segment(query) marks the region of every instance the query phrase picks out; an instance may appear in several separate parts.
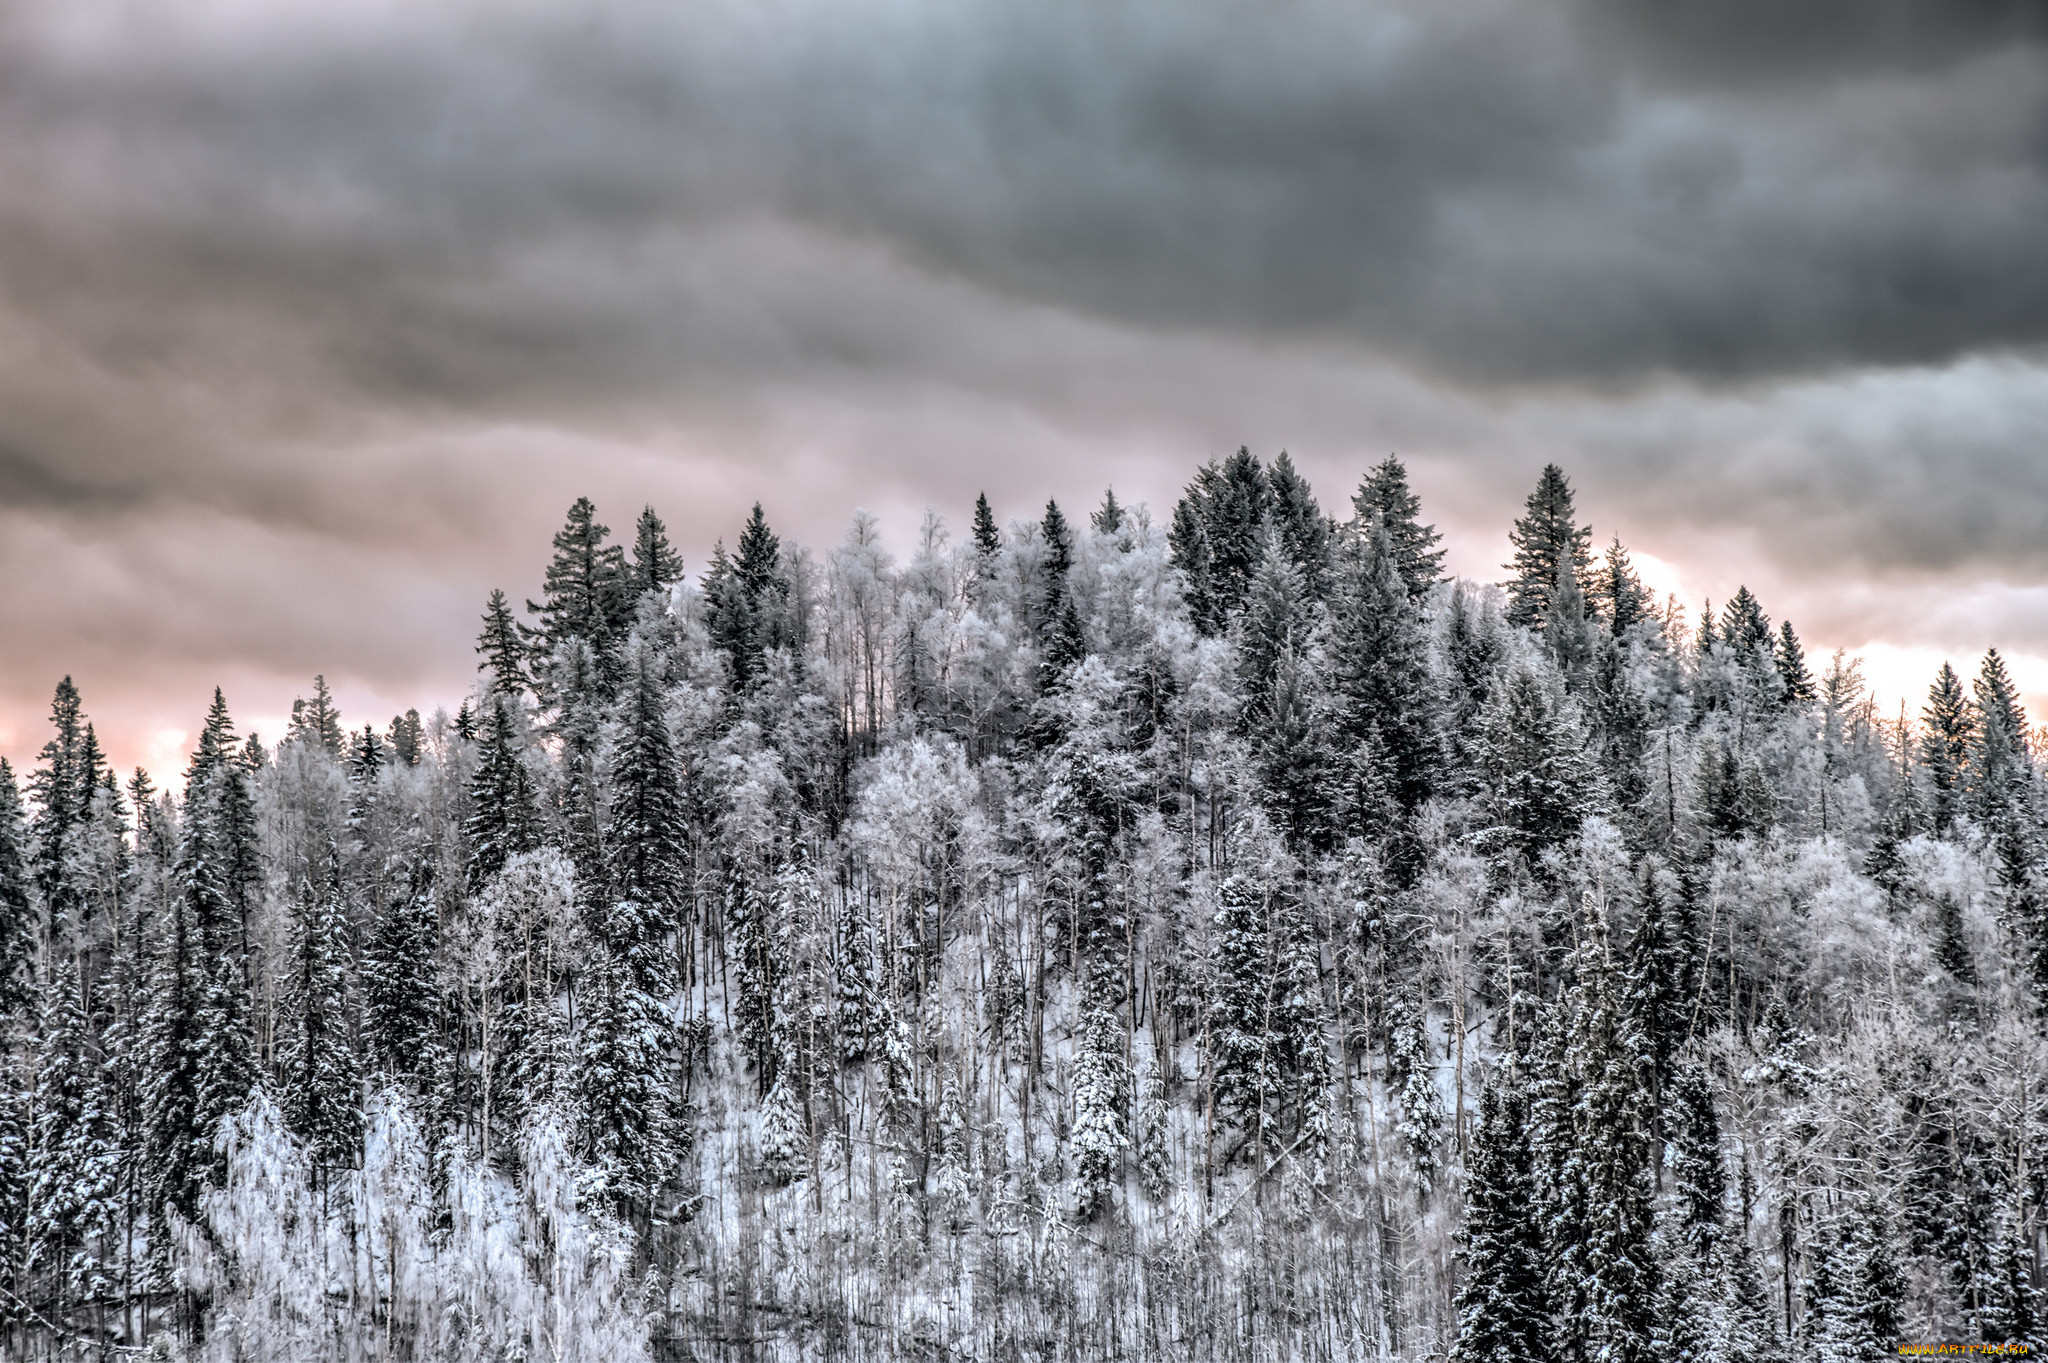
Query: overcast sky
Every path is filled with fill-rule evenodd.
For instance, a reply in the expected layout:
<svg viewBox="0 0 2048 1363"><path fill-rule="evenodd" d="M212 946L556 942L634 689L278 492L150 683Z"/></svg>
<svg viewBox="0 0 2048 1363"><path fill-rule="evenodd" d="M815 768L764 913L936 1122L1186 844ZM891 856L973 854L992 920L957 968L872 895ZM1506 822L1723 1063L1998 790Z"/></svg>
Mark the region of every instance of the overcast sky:
<svg viewBox="0 0 2048 1363"><path fill-rule="evenodd" d="M276 738L291 698L323 671L355 723L459 698L484 596L534 594L549 535L579 493L617 530L654 502L695 570L759 497L778 531L821 547L865 504L904 542L928 503L962 529L978 489L1006 516L1097 501L1105 483L1163 515L1196 464L1245 443L1264 457L1286 447L1335 509L1370 462L1399 451L1463 574L1498 577L1507 528L1545 461L1566 467L1599 541L1619 532L1661 586L1719 601L1745 581L1820 654L1850 648L1891 698L1997 643L2037 703L2048 695L2048 9L2033 0L1415 0L1414 4L840 0L404 3L375 0L0 1L0 754L32 760L53 683L71 672L116 759L174 779L216 682L240 720Z"/></svg>

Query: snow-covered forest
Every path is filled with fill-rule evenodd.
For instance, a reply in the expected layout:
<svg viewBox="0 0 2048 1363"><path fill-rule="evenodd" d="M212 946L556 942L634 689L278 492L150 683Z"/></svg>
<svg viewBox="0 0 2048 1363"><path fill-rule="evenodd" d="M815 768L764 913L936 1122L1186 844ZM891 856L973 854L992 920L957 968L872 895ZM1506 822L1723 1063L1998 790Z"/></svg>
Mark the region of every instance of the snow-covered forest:
<svg viewBox="0 0 2048 1363"><path fill-rule="evenodd" d="M777 539L759 507L701 570L687 572L650 507L618 541L579 500L527 593L493 593L482 615L476 685L454 714L343 717L317 678L279 742L240 732L218 693L180 779L113 772L68 678L39 762L0 774L0 1354L14 1358L378 1359L1681 1360L1863 1359L1917 1340L2041 1342L2048 921L2040 750L1997 653L1939 672L1918 715L1877 713L1852 658L1812 659L1746 588L1703 606L1651 599L1618 537L1597 550L1561 471L1546 468L1515 527L1503 584L1444 579L1436 534L1394 459L1322 505L1289 461L1238 454L1200 469L1165 524L1135 506L928 518L898 560L865 512L823 553Z"/></svg>

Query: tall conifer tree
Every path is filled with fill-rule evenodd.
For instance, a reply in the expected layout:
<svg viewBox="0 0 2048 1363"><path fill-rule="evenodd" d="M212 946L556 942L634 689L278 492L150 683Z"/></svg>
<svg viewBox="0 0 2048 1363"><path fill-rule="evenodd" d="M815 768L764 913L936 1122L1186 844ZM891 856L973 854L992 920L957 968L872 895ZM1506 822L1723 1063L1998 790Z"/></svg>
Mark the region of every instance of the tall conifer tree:
<svg viewBox="0 0 2048 1363"><path fill-rule="evenodd" d="M1923 712L1923 733L1920 745L1921 764L1932 790L1931 818L1936 832L1945 833L1965 807L1969 777L1969 761L1977 730L1977 716L1954 669L1944 662L1930 690L1928 703Z"/></svg>
<svg viewBox="0 0 2048 1363"><path fill-rule="evenodd" d="M667 537L665 526L652 505L646 505L638 518L629 581L632 592L636 595L664 591L684 576L683 559L673 549Z"/></svg>
<svg viewBox="0 0 2048 1363"><path fill-rule="evenodd" d="M1266 471L1268 487L1268 521L1299 574L1309 599L1320 601L1327 596L1330 584L1332 535L1330 521L1322 513L1307 482L1297 470L1284 450Z"/></svg>
<svg viewBox="0 0 2048 1363"><path fill-rule="evenodd" d="M1403 811L1412 812L1432 793L1439 778L1442 754L1422 621L1404 582L1385 527L1376 522L1345 558L1344 572L1333 601L1331 628L1333 730L1342 755L1354 766L1350 781L1355 792L1372 779L1384 779L1388 792ZM1380 831L1356 825L1366 803L1353 794L1354 830L1371 835ZM1361 766L1374 751L1386 770L1377 778Z"/></svg>
<svg viewBox="0 0 2048 1363"><path fill-rule="evenodd" d="M1532 1210L1536 1202L1527 1104L1512 1072L1500 1074L1482 1093L1479 1125L1466 1191L1466 1210L1462 1241L1465 1274L1457 1295L1458 1337L1451 1357L1459 1363L1547 1363L1552 1357L1542 1229Z"/></svg>
<svg viewBox="0 0 2048 1363"><path fill-rule="evenodd" d="M1352 501L1360 534L1365 534L1376 516L1388 537L1397 569L1411 596L1420 600L1441 577L1444 552L1439 546L1441 536L1433 525L1420 522L1420 500L1410 489L1404 465L1391 454L1366 475Z"/></svg>
<svg viewBox="0 0 2048 1363"><path fill-rule="evenodd" d="M470 811L463 828L469 846L468 879L473 891L497 873L513 855L537 848L540 840L539 818L533 782L518 751L511 702L501 694L493 697L479 745L478 763L470 785Z"/></svg>
<svg viewBox="0 0 2048 1363"><path fill-rule="evenodd" d="M527 601L527 610L538 617L538 624L527 633L536 661L546 661L566 640L580 639L594 651L607 686L616 680L616 656L632 617L628 571L622 546L606 544L610 531L595 520L595 508L588 498L579 497L569 510L564 527L553 538L554 554L545 572L542 603Z"/></svg>
<svg viewBox="0 0 2048 1363"><path fill-rule="evenodd" d="M492 687L516 695L530 689L529 664L530 650L511 611L507 597L501 589L492 589L483 618L484 628L477 641L479 661L477 670L489 673Z"/></svg>
<svg viewBox="0 0 2048 1363"><path fill-rule="evenodd" d="M1577 576L1583 573L1589 560L1590 528L1576 525L1573 493L1563 472L1554 464L1544 467L1537 486L1527 499L1525 512L1509 533L1515 556L1507 566L1515 575L1508 584L1508 622L1539 630L1547 623L1561 569Z"/></svg>

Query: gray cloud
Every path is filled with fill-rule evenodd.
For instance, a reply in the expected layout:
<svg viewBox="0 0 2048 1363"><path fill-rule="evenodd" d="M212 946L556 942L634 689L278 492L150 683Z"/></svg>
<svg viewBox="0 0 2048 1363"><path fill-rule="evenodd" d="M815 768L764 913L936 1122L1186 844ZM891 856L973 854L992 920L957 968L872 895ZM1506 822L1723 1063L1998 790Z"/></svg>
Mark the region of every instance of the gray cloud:
<svg viewBox="0 0 2048 1363"><path fill-rule="evenodd" d="M653 499L697 556L759 495L788 532L830 541L856 502L908 523L927 500L960 514L984 485L1009 513L1108 482L1164 508L1196 460L1245 442L1293 449L1333 507L1367 462L1400 448L1475 572L1491 572L1505 528L1542 461L1571 466L1596 522L1673 561L1736 562L1845 639L1882 636L1883 605L1949 582L2021 589L2045 571L2048 305L2048 55L2039 8L1996 0L1751 1L1695 8L1606 0L1241 4L645 5L49 6L0 2L0 546L3 709L25 714L75 653L144 707L170 677L241 666L258 709L280 709L300 675L352 666L366 696L460 685L473 604L493 583L524 592L563 505L588 490L617 526ZM2048 624L2018 595L1972 615L2048 652ZM169 670L124 679L124 649Z"/></svg>

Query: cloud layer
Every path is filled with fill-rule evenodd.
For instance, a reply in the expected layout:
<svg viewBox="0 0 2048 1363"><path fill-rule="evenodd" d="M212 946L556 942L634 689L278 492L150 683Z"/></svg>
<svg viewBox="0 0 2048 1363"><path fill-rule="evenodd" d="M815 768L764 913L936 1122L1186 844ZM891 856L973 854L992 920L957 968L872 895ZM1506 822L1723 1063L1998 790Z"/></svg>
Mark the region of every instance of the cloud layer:
<svg viewBox="0 0 2048 1363"><path fill-rule="evenodd" d="M1163 504L1198 460L1241 443L1294 450L1333 505L1369 459L1401 449L1470 573L1492 572L1508 522L1542 461L1565 463L1595 518L1717 598L1747 577L1820 643L1971 653L1994 641L2048 663L2047 451L2048 21L2019 0L1745 0L1703 8L1618 0L1417 0L1413 3L838 3L317 5L79 3L0 5L0 573L0 751L24 757L55 676L74 669L106 727L153 735L192 725L214 678L239 682L249 714L274 718L317 669L368 719L460 687L475 604L493 583L526 591L564 504L588 490L617 525L654 500L697 561L758 495L785 530L821 542L862 502L906 524L927 501L958 514L981 486L1020 513L1049 495L1091 501L1104 481ZM133 736L116 751L163 763Z"/></svg>

